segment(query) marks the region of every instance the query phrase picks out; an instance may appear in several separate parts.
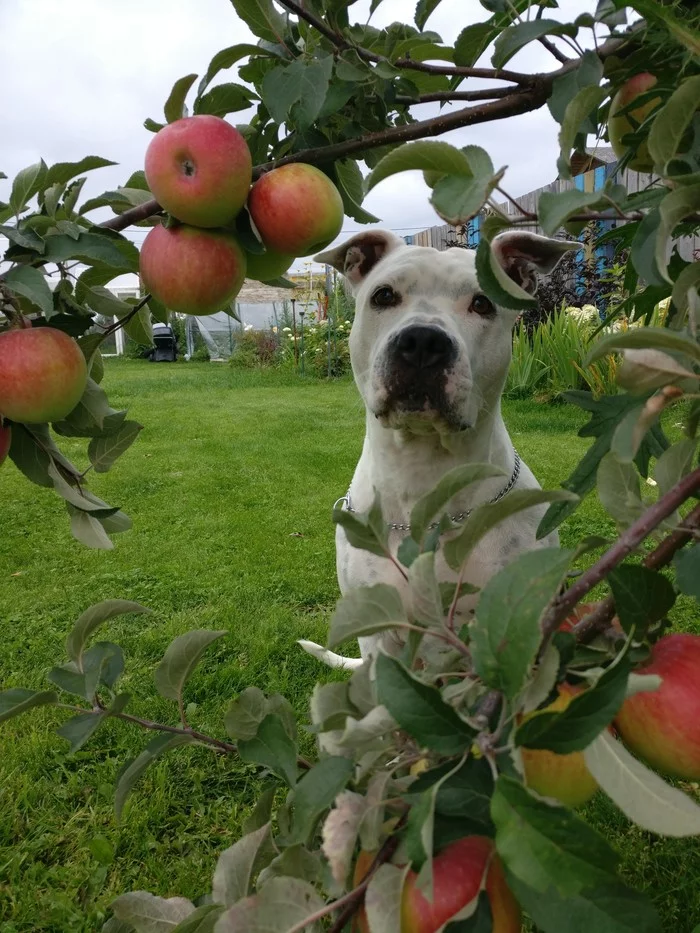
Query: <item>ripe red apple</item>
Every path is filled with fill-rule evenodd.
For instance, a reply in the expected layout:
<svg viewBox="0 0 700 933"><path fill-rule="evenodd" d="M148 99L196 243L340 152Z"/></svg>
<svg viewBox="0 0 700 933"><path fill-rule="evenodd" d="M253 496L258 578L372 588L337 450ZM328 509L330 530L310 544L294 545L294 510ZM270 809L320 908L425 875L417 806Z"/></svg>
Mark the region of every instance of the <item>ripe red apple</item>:
<svg viewBox="0 0 700 933"><path fill-rule="evenodd" d="M558 631L572 632L579 621L592 612L601 604L598 601L593 603L582 603L578 604L559 626ZM624 632L620 624L617 616L614 616L610 623L610 627L620 634L624 635Z"/></svg>
<svg viewBox="0 0 700 933"><path fill-rule="evenodd" d="M210 315L225 308L239 292L246 274L246 262L245 255L237 240L231 234L183 225L170 228L159 225L152 228L142 245L140 257L140 272L146 289L171 310L198 315Z"/></svg>
<svg viewBox="0 0 700 933"><path fill-rule="evenodd" d="M250 152L243 136L231 125L219 117L211 115L198 115L181 119L164 127L153 138L147 150L145 160L145 173L150 190L163 208L184 223L207 228L223 226L233 220L246 201L252 178L252 162Z"/></svg>
<svg viewBox="0 0 700 933"><path fill-rule="evenodd" d="M447 920L472 901L478 895L484 872L490 859L486 881L486 889L492 913L492 933L521 933L521 911L506 882L502 866L490 838L471 836L449 844L433 860L433 902L429 901L417 888L417 873L409 870L402 894L401 933L435 933ZM356 863L354 882L355 886L362 881L374 858L372 853L361 852ZM366 912L362 909L357 915L356 928L362 933L368 933Z"/></svg>
<svg viewBox="0 0 700 933"><path fill-rule="evenodd" d="M651 657L648 663L635 671L640 674L656 674L664 680L658 690L638 693L626 699L614 722L625 745L655 768L663 773L691 780L700 780L700 636L680 633L663 636L651 649Z"/></svg>
<svg viewBox="0 0 700 933"><path fill-rule="evenodd" d="M295 257L269 251L262 254L257 254L246 252L247 272L247 277L262 282L266 282L284 275L293 263Z"/></svg>
<svg viewBox="0 0 700 933"><path fill-rule="evenodd" d="M9 330L0 335L0 413L9 420L24 423L41 423L61 420L71 412L83 394L87 379L86 361L78 344L69 336L56 328L46 327Z"/></svg>
<svg viewBox="0 0 700 933"><path fill-rule="evenodd" d="M0 419L0 465L2 464L8 455L11 443L11 429L9 425L4 425Z"/></svg>
<svg viewBox="0 0 700 933"><path fill-rule="evenodd" d="M248 200L248 207L253 221L265 246L275 252L296 257L305 256L324 248L340 234L344 213L342 199L336 187L326 175L314 166L301 163L291 163L266 173L253 185Z"/></svg>
<svg viewBox="0 0 700 933"><path fill-rule="evenodd" d="M628 146L622 142L622 138L636 129L659 103L659 98L653 98L639 107L621 115L617 114L632 103L636 98L656 85L657 79L654 75L644 72L631 77L618 91L611 104L608 123L608 136L614 152L619 160L628 152ZM641 172L652 172L654 165L645 141L639 147L634 157L628 164L629 169Z"/></svg>
<svg viewBox="0 0 700 933"><path fill-rule="evenodd" d="M563 755L547 750L521 748L526 785L542 795L553 798L570 807L576 807L584 804L592 797L598 788L597 783L586 766L583 752L575 752ZM575 694L581 691L563 682L558 686L559 696L545 710L533 712L523 717L524 721L545 711L557 712L566 708Z"/></svg>

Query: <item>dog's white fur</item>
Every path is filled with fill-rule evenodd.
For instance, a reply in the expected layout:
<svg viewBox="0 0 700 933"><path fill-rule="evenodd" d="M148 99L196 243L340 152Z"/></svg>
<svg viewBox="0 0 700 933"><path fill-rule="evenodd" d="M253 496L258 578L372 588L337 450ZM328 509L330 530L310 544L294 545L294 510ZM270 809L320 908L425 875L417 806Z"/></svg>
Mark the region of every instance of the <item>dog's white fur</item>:
<svg viewBox="0 0 700 933"><path fill-rule="evenodd" d="M501 415L500 400L511 356L512 329L518 313L499 306L492 315L479 314L484 302L473 302L481 292L477 282L474 251L458 248L441 251L425 247L407 246L401 238L381 230L358 234L342 246L315 257L343 271L356 296L356 313L349 340L353 374L366 408L366 433L362 453L350 485L350 500L355 511L368 510L378 490L386 520L407 524L413 505L453 467L471 462L488 463L500 467L505 475L473 484L453 499L448 508L451 515L489 501L504 487L514 468L514 449ZM538 542L534 535L544 507L534 507L505 520L483 538L468 562L465 580L480 587L520 552L556 542L556 536ZM570 245L526 233L507 233L493 239L493 253L507 273L528 291L535 291L535 271L550 272ZM406 583L390 560L350 546L341 525L336 528L337 574L342 594L357 586L385 582L395 586L406 596ZM396 349L397 336L414 326L438 327L454 347L454 357L437 378L407 367ZM333 667L356 668L363 661L342 657L310 642L299 642L306 650ZM377 289L389 286L401 300L393 307L377 307ZM523 462L516 488L540 488L530 469ZM438 549L436 565L438 580L457 580ZM359 638L362 658L375 654L380 637ZM466 622L474 610L475 596L464 596L457 611ZM406 532L390 532L390 548L394 555ZM384 637L386 650L397 649ZM424 400L421 378L427 381Z"/></svg>

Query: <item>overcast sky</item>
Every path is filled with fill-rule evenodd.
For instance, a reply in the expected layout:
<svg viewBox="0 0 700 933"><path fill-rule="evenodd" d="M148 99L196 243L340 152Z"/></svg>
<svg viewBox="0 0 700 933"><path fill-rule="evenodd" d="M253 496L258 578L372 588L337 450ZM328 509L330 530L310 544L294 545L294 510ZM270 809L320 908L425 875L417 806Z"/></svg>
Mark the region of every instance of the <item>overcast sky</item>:
<svg viewBox="0 0 700 933"><path fill-rule="evenodd" d="M175 79L190 72L203 73L211 57L221 48L243 41L255 41L228 0L0 0L0 34L3 48L0 71L4 92L0 98L0 169L11 178L20 169L43 158L48 162L75 161L88 154L111 158L120 164L93 172L83 192L91 197L124 182L133 171L143 167L144 152L153 135L142 127L146 117L162 120L162 106ZM458 144L478 144L488 150L496 167L509 166L503 185L516 196L546 184L556 177L557 127L545 107L535 113L457 131L442 137ZM365 207L398 233L410 233L441 222L428 203L428 192L420 176L401 174L383 182L366 198ZM462 27L489 16L476 0L443 0L426 27L439 32L446 43L452 44ZM537 43L520 52L507 67L517 70L552 70L559 67L555 59ZM415 0L383 0L371 21L376 27L407 18L415 9ZM567 19L595 7L595 0L560 0L561 10L546 10L547 17ZM353 20L366 21L370 0L360 0L349 9ZM347 217L339 240L358 230L358 224ZM420 119L438 112L434 105L423 105L414 112ZM236 80L235 69L220 73L217 82ZM0 182L0 200L7 200L9 182ZM229 116L231 122L244 122L244 113ZM138 242L144 237L139 230L134 238Z"/></svg>

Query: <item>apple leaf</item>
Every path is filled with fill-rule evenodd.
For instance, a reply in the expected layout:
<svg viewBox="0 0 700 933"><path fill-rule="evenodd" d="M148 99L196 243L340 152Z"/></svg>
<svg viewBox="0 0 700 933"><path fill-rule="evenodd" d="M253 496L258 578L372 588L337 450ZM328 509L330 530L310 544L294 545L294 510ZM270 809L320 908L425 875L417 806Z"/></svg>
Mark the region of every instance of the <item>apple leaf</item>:
<svg viewBox="0 0 700 933"><path fill-rule="evenodd" d="M681 837L700 835L700 806L680 790L669 785L660 777L635 758L622 744L608 733L602 733L584 752L586 763L593 776L605 792L630 819L643 829L666 836Z"/></svg>
<svg viewBox="0 0 700 933"><path fill-rule="evenodd" d="M255 873L274 856L274 850L271 845L270 824L268 822L257 830L244 836L220 854L216 866L213 879L212 895L216 903L229 907L250 893Z"/></svg>
<svg viewBox="0 0 700 933"><path fill-rule="evenodd" d="M503 691L511 699L517 696L523 688L536 656L542 637L539 621L542 614L559 587L574 555L573 551L548 548L524 553L494 576L482 590L476 610L476 618L470 628L472 657L475 670L487 685Z"/></svg>
<svg viewBox="0 0 700 933"><path fill-rule="evenodd" d="M329 647L333 648L346 640L395 628L401 623L406 621L406 614L401 597L395 587L382 583L367 587L353 588L339 600L331 622L328 640Z"/></svg>
<svg viewBox="0 0 700 933"><path fill-rule="evenodd" d="M198 76L197 74L191 74L180 78L174 83L169 96L164 106L164 115L167 123L172 123L188 115L185 105L185 100L190 89Z"/></svg>
<svg viewBox="0 0 700 933"><path fill-rule="evenodd" d="M23 688L12 688L0 692L0 722L3 722L35 707L45 705L50 705L58 702L58 697L55 691L36 691Z"/></svg>
<svg viewBox="0 0 700 933"><path fill-rule="evenodd" d="M700 544L695 544L691 548L679 552L674 559L674 564L676 571L676 583L681 592L689 596L693 596L700 603Z"/></svg>
<svg viewBox="0 0 700 933"><path fill-rule="evenodd" d="M155 896L145 891L134 891L122 895L112 902L111 907L117 919L130 923L138 933L168 933L175 930L180 922L188 918L196 910L192 902L182 897L164 898Z"/></svg>
<svg viewBox="0 0 700 933"><path fill-rule="evenodd" d="M159 757L166 752L179 746L193 743L195 739L189 734L174 734L164 733L151 740L140 754L123 768L119 775L115 791L115 813L117 821L120 821L124 805L133 788L146 769Z"/></svg>
<svg viewBox="0 0 700 933"><path fill-rule="evenodd" d="M630 668L628 662L624 660L603 674L596 685L573 697L566 709L560 712L543 711L535 714L520 725L515 733L515 744L533 749L546 749L564 755L585 749L610 723L619 710L625 698Z"/></svg>
<svg viewBox="0 0 700 933"><path fill-rule="evenodd" d="M323 812L329 808L337 796L345 787L353 774L353 763L351 759L338 756L329 756L318 761L301 779L295 789L290 844L305 842L313 831L317 820Z"/></svg>
<svg viewBox="0 0 700 933"><path fill-rule="evenodd" d="M541 894L553 889L562 896L575 896L589 888L611 882L619 857L603 838L582 820L566 808L554 805L534 796L519 782L502 774L498 779L491 803L491 815L496 828L496 848L505 866L514 877Z"/></svg>
<svg viewBox="0 0 700 933"><path fill-rule="evenodd" d="M404 885L410 866L400 867L386 863L381 865L372 877L365 893L365 904L368 926L372 933L401 933L403 928L401 919L402 909L402 893Z"/></svg>
<svg viewBox="0 0 700 933"><path fill-rule="evenodd" d="M238 747L239 755L243 761L262 765L282 777L291 788L295 786L297 774L297 754L296 745L287 732L280 717L274 714L269 714L261 721L255 736L250 739L240 741Z"/></svg>
<svg viewBox="0 0 700 933"><path fill-rule="evenodd" d="M376 679L379 702L383 704L398 723L421 747L429 748L446 755L462 754L470 745L476 732L464 722L451 707L444 702L438 690L419 681L398 661L381 653L376 660Z"/></svg>
<svg viewBox="0 0 700 933"><path fill-rule="evenodd" d="M499 476L506 477L505 471L498 467L488 464L477 463L461 465L447 472L433 489L418 499L410 514L411 536L416 542L421 543L430 523L440 512L446 508L451 499L464 489L473 483Z"/></svg>
<svg viewBox="0 0 700 933"><path fill-rule="evenodd" d="M216 933L284 933L293 927L301 929L305 921L324 907L324 901L310 884L302 880L283 876L271 878L257 894L240 900L221 916L216 925ZM317 929L310 925L311 930Z"/></svg>
<svg viewBox="0 0 700 933"><path fill-rule="evenodd" d="M611 588L615 603L617 615L624 630L629 633L634 629L636 638L642 638L648 626L663 618L675 603L676 595L673 587L669 580L662 574L639 565L623 564L614 568L608 576L607 581Z"/></svg>
<svg viewBox="0 0 700 933"><path fill-rule="evenodd" d="M124 600L106 600L92 606L81 614L67 638L66 649L69 658L80 667L82 662L82 656L87 640L105 621L123 614L151 612L147 608L135 602Z"/></svg>

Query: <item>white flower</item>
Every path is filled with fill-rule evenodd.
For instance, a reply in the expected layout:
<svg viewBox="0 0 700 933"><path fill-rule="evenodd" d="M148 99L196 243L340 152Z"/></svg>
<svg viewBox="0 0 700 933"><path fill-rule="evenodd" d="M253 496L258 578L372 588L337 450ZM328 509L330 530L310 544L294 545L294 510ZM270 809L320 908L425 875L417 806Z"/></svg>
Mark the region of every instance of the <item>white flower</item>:
<svg viewBox="0 0 700 933"><path fill-rule="evenodd" d="M272 328L272 332L275 333L279 332L278 331L278 327L277 326L273 326Z"/></svg>
<svg viewBox="0 0 700 933"><path fill-rule="evenodd" d="M327 319L323 319L318 322L318 326L320 327L323 326L327 326L328 322L328 320Z"/></svg>
<svg viewBox="0 0 700 933"><path fill-rule="evenodd" d="M289 327L284 327L283 330L284 333L290 334L292 333L292 329Z"/></svg>
<svg viewBox="0 0 700 933"><path fill-rule="evenodd" d="M249 331L253 329L253 325L249 323L244 325L244 330L245 332Z"/></svg>

